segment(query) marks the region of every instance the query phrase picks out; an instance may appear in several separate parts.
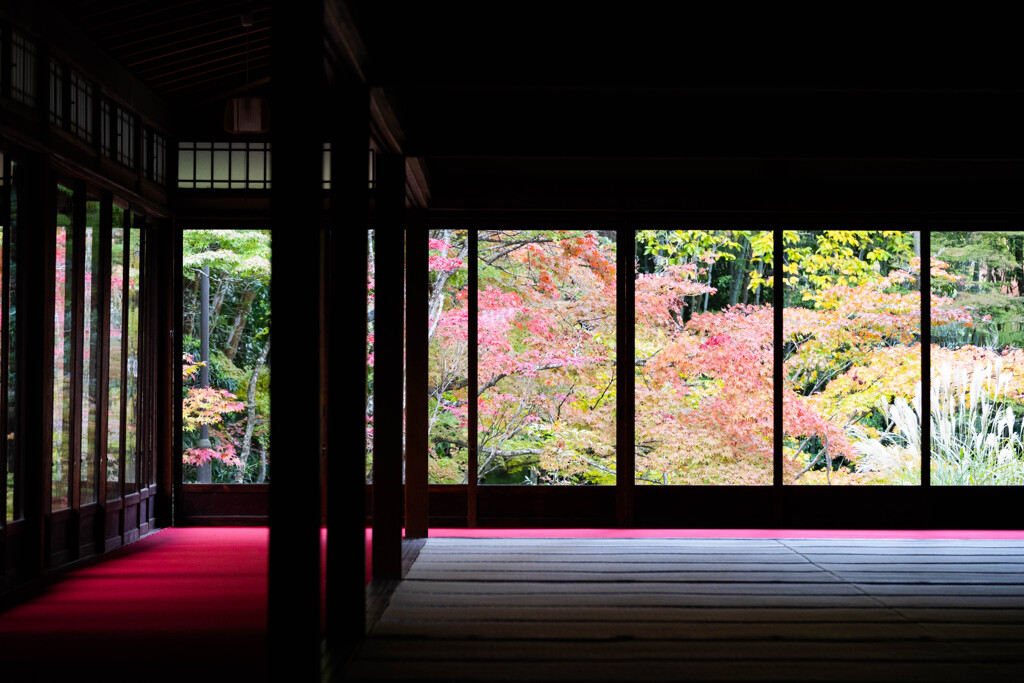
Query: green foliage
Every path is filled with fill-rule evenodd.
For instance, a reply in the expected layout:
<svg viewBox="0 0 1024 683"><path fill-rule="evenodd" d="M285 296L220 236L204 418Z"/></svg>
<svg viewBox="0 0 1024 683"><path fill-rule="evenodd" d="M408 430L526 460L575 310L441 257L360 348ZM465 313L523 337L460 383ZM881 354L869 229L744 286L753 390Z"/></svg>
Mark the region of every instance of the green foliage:
<svg viewBox="0 0 1024 683"><path fill-rule="evenodd" d="M200 342L199 297L201 275L204 267L209 267L211 316L209 331L210 354L209 365L211 387L230 391L244 404L252 371L268 339L271 320L270 304L271 240L269 231L249 230L186 230L183 234L183 272L186 282L183 302L188 334L183 340L184 351L198 358ZM248 462L244 463L245 481L255 481L260 463L259 446L268 444L270 404L270 357L259 374L255 394L256 420ZM238 454L244 453L243 440L247 411L244 407L239 412L229 414L211 435L221 442L231 443ZM239 468L214 461L214 481L234 481ZM199 433L182 435L186 450L194 446Z"/></svg>
<svg viewBox="0 0 1024 683"><path fill-rule="evenodd" d="M183 260L184 276L194 280L205 265L210 265L211 271L218 270L240 277L270 280L270 236L268 231L246 230L186 230L183 234Z"/></svg>
<svg viewBox="0 0 1024 683"><path fill-rule="evenodd" d="M783 270L786 283L786 306L813 306L822 292L833 286L855 286L884 277L894 268L906 266L914 255L911 233L904 231L863 230L819 230L807 231L785 230L783 234L784 251L783 258Z"/></svg>

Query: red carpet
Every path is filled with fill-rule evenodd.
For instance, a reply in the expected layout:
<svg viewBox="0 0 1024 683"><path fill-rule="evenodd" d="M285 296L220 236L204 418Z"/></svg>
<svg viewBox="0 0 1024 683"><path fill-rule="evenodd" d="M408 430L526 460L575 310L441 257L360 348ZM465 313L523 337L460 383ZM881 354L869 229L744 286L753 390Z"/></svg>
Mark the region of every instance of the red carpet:
<svg viewBox="0 0 1024 683"><path fill-rule="evenodd" d="M179 528L162 530L102 560L57 579L39 597L0 613L0 682L9 683L67 680L154 680L181 683L230 680L265 681L266 661L265 650L268 528ZM1024 539L1024 531L954 530L911 531L899 530L778 530L744 529L653 530L645 529L456 529L430 529L433 537L590 538L777 538ZM366 575L371 577L370 529L366 533Z"/></svg>
<svg viewBox="0 0 1024 683"><path fill-rule="evenodd" d="M0 680L9 683L60 680L69 681L174 680L185 683L201 680L263 680L266 663L265 650L268 530L264 528L190 528L163 530L117 552L113 557L72 572L45 589L43 595L0 614Z"/></svg>

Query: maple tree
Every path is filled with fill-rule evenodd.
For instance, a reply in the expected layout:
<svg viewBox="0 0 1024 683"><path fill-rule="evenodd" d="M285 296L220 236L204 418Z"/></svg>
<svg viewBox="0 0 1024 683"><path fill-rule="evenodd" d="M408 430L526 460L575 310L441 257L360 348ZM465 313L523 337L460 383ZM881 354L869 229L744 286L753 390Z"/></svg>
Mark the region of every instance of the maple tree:
<svg viewBox="0 0 1024 683"><path fill-rule="evenodd" d="M270 381L270 235L264 230L187 230L183 232L184 317L182 422L183 456L187 481L195 481L204 465L212 482L263 483L269 477ZM209 280L209 325L206 331L211 355L204 363L200 357L202 330L200 314L203 278ZM200 381L199 368L206 367L209 377L207 387ZM209 442L208 446L201 439L205 427Z"/></svg>
<svg viewBox="0 0 1024 683"><path fill-rule="evenodd" d="M787 306L784 312L785 368L784 372L785 476L786 483L911 484L920 483L920 422L910 417L919 413L921 390L921 356L920 345L921 295L917 286L921 263L918 238L910 232L889 231L784 231ZM932 331L953 325L972 326L975 320L969 311L956 305L948 296L931 296ZM930 260L931 282L948 282L956 279L941 260Z"/></svg>
<svg viewBox="0 0 1024 683"><path fill-rule="evenodd" d="M478 475L481 483L551 484L604 483L614 481L615 361L615 243L594 231L484 230L478 232L478 364L479 458ZM466 289L468 250L464 231L437 230L430 235L430 333L429 406L432 481L456 483L466 478L466 424L469 381L467 375L468 314Z"/></svg>
<svg viewBox="0 0 1024 683"><path fill-rule="evenodd" d="M773 313L770 305L774 282L771 232L742 230L647 231L637 233L635 386L636 458L638 482L670 484L770 484L772 480L773 416ZM744 303L753 292L755 303Z"/></svg>
<svg viewBox="0 0 1024 683"><path fill-rule="evenodd" d="M634 363L635 479L642 484L771 484L775 438L782 440L785 483L917 483L920 470L920 429L914 421L921 399L919 237L908 231L785 230L780 244L765 230L637 230L635 237L635 334ZM432 230L429 239L429 469L432 483L460 483L467 477L468 400L478 402L479 482L515 484L611 484L616 480L615 421L620 419L615 386L615 251L621 247L613 230L479 230L477 254L470 254L466 230ZM961 280L944 261L932 258L929 268L937 290L930 299L933 330L970 329L985 318L959 303L948 288ZM478 259L477 397L468 396L468 262ZM783 287L783 406L774 405L774 287ZM774 412L781 407L784 434L774 434ZM1015 372L1016 355L1003 353L1003 367ZM773 272L775 250L782 250L783 271ZM372 260L369 315L372 322ZM367 364L373 364L371 337Z"/></svg>

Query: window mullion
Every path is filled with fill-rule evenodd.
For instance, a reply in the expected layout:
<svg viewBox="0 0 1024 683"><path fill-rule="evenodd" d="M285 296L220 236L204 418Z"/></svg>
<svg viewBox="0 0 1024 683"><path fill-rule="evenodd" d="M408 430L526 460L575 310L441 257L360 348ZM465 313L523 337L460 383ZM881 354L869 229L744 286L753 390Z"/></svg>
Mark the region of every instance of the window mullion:
<svg viewBox="0 0 1024 683"><path fill-rule="evenodd" d="M921 424L921 435L920 439L921 485L928 488L931 484L931 451L930 436L931 416L930 393L931 367L931 293L930 270L931 238L930 230L920 230L920 275L919 279L921 296L920 308L921 314L919 336L921 347L921 398L919 408L920 412L919 417Z"/></svg>
<svg viewBox="0 0 1024 683"><path fill-rule="evenodd" d="M476 229L469 229L467 234L469 259L468 263L467 306L468 327L467 334L468 358L467 377L468 381L467 398L468 421L467 430L468 457L467 468L467 522L469 527L475 527L477 520L478 452L478 286L478 233Z"/></svg>
<svg viewBox="0 0 1024 683"><path fill-rule="evenodd" d="M635 425L633 416L635 411L635 289L634 268L635 234L633 228L620 228L617 232L616 271L616 390L617 394L616 427L616 480L617 522L620 527L632 527L635 522Z"/></svg>

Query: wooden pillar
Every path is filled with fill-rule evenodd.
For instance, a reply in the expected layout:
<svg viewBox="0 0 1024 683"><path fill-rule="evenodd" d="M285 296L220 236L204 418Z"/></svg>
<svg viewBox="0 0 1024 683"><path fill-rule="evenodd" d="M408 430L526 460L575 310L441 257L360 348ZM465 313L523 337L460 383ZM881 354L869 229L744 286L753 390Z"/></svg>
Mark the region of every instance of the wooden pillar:
<svg viewBox="0 0 1024 683"><path fill-rule="evenodd" d="M930 260L931 256L931 230L915 231L915 246L920 258L920 271L919 280L921 313L919 334L921 354L921 397L919 406L921 425L920 453L921 463L921 504L915 506L917 513L915 528L927 528L934 523L931 480L931 395L930 391L931 373L931 302L932 298L931 289Z"/></svg>
<svg viewBox="0 0 1024 683"><path fill-rule="evenodd" d="M275 374L271 401L275 427L271 435L271 451L275 459L270 486L270 520L268 628L270 680L315 680L320 674L321 639L320 620L320 503L318 421L318 281L316 252L323 217L321 173L326 81L323 60L323 3L274 2L271 7L275 46L272 68L272 179L271 200L273 279L271 299Z"/></svg>
<svg viewBox="0 0 1024 683"><path fill-rule="evenodd" d="M176 458L174 449L175 413L175 390L175 373L180 374L180 357L176 356L174 343L175 329L180 323L180 318L174 318L175 246L171 220L161 219L156 221L150 236L150 246L157 252L153 261L156 271L150 281L154 283L156 288L155 296L157 304L154 311L155 346L156 402L156 485L155 515L157 528L172 525L172 496L174 489L174 461L180 462L180 456Z"/></svg>
<svg viewBox="0 0 1024 683"><path fill-rule="evenodd" d="M406 258L406 419L405 538L426 538L428 534L428 415L426 402L428 382L428 343L427 334L429 322L428 301L428 231L423 210L411 211L408 219Z"/></svg>
<svg viewBox="0 0 1024 683"><path fill-rule="evenodd" d="M783 256L784 250L783 229L773 228L773 255L772 259L773 289L773 408L773 459L772 526L783 527L785 518L784 495L784 455L783 451L784 433L783 407L784 403L784 314L785 302L784 261Z"/></svg>
<svg viewBox="0 0 1024 683"><path fill-rule="evenodd" d="M183 296L183 277L179 275L183 270L182 226L176 221L172 221L170 225L171 252L173 256L170 279L172 292L171 311L174 334L171 346L173 368L172 400L177 402L184 393L181 369L181 360L183 356L183 328L182 324L184 311ZM173 487L170 492L171 498L171 525L180 525L183 520L183 494L182 490L184 465L182 459L183 448L182 429L182 416L176 407L171 414L171 463Z"/></svg>
<svg viewBox="0 0 1024 683"><path fill-rule="evenodd" d="M634 258L635 244L634 229L622 227L617 234L616 284L617 305L623 313L619 318L620 323L616 331L616 370L617 414L621 416L616 425L616 510L617 523L620 528L631 528L635 523L635 425L633 420L635 388L635 368L634 357L635 341Z"/></svg>
<svg viewBox="0 0 1024 683"><path fill-rule="evenodd" d="M52 220L55 200L53 184L44 155L26 155L18 159L17 179L18 205L18 275L17 292L18 304L17 335L18 389L19 393L18 430L22 451L23 510L28 537L20 569L21 578L28 579L41 575L47 550L45 538L50 486L50 438L52 387L53 363L53 280L54 228Z"/></svg>
<svg viewBox="0 0 1024 683"><path fill-rule="evenodd" d="M368 192L367 156L369 147L369 91L364 83L336 84L333 93L332 121L328 131L332 145L331 164L331 206L330 263L326 342L334 353L328 365L327 414L328 477L327 526L326 635L333 652L345 658L358 644L366 628L365 608L366 510L365 410L351 408L351 395L361 396L367 375L365 345L366 331Z"/></svg>
<svg viewBox="0 0 1024 683"><path fill-rule="evenodd" d="M372 555L374 579L399 579L401 572L401 541L403 516L402 476L403 388L403 284L405 183L404 156L392 154L381 154L377 162L375 237L376 252L375 305L373 495L373 526Z"/></svg>
<svg viewBox="0 0 1024 683"><path fill-rule="evenodd" d="M467 495L467 526L471 528L476 527L478 519L477 510L479 477L478 470L478 433L479 427L478 412L479 380L478 325L479 321L478 308L479 299L478 292L479 281L478 230L470 229L467 234L468 257L467 306L468 327L467 332L467 373L468 377L467 398Z"/></svg>

